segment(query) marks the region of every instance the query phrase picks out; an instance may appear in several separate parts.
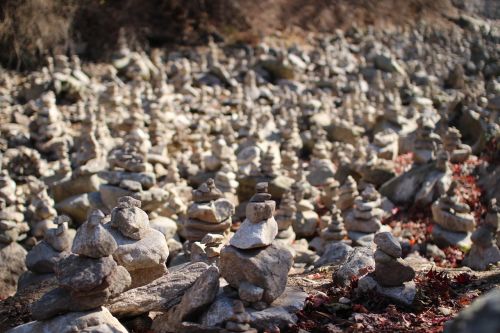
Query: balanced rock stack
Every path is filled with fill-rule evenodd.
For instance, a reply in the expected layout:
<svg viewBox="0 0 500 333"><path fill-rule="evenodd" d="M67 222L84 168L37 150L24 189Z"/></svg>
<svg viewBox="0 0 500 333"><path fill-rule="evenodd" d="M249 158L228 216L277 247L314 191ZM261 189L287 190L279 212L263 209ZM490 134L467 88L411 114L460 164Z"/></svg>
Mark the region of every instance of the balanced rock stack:
<svg viewBox="0 0 500 333"><path fill-rule="evenodd" d="M394 299L402 303L408 304L412 303L416 293L415 283L411 280L415 277L415 271L401 258L402 254L402 249L399 243L390 232L380 232L375 235L374 241L377 246L374 256L375 262L375 272L360 279L358 283L360 290L365 291L372 289L383 295Z"/></svg>
<svg viewBox="0 0 500 333"><path fill-rule="evenodd" d="M500 221L500 210L496 203L496 199L492 199L489 205L487 214L484 223L477 228L472 234L471 239L473 243L471 249L463 261L463 265L467 266L475 270L486 270L490 264L497 264L500 260L500 251L498 246L496 243L496 235Z"/></svg>
<svg viewBox="0 0 500 333"><path fill-rule="evenodd" d="M454 127L450 127L447 132L443 139L443 146L446 151L450 154L450 161L453 163L463 163L468 159L472 152L471 146L461 143L461 134L459 130Z"/></svg>
<svg viewBox="0 0 500 333"><path fill-rule="evenodd" d="M124 291L131 283L130 275L123 266L118 266L111 255L118 249L115 241L102 224L104 216L98 211L92 213L88 220L78 230L74 240L71 253L57 261L54 268L59 286L47 293L39 300L32 305L32 317L36 320L46 320L55 316L70 312L83 311L99 308L110 298Z"/></svg>
<svg viewBox="0 0 500 333"><path fill-rule="evenodd" d="M164 235L160 232L150 227L148 215L141 208L141 201L130 197L126 196L118 199L118 206L113 209L111 213L111 221L104 226L113 237L118 245L117 249L113 254L114 259L121 265L125 267L130 274L133 288L146 284L165 274L167 269L165 264L169 254L167 242Z"/></svg>
<svg viewBox="0 0 500 333"><path fill-rule="evenodd" d="M339 242L343 240L347 234L347 233L344 227L343 219L341 215L340 210L335 206L337 205L332 205L331 210L331 216L326 227L322 230L320 234L321 238L325 244L332 242Z"/></svg>
<svg viewBox="0 0 500 333"><path fill-rule="evenodd" d="M470 212L470 207L466 204L460 202L456 192L458 183L453 180L446 194L443 195L435 202L431 206L433 218L436 223L432 230L432 236L437 245L442 247L451 246L457 246L467 248L471 247L471 232L474 230L475 224L474 216Z"/></svg>
<svg viewBox="0 0 500 333"><path fill-rule="evenodd" d="M373 238L373 234L379 231L382 226L381 221L383 214L383 210L379 208L381 203L381 199L380 195L372 185L368 185L363 191L361 195L356 198L354 204L354 209L347 214L345 218L345 227L348 231L349 237L354 242L363 245L368 245Z"/></svg>
<svg viewBox="0 0 500 333"><path fill-rule="evenodd" d="M243 303L239 300L235 300L233 303L233 315L228 318L221 333L257 333L257 330L251 327L249 323L251 318L249 314L245 312L245 308Z"/></svg>
<svg viewBox="0 0 500 333"><path fill-rule="evenodd" d="M288 249L279 246L273 242L278 232L278 227L273 215L275 207L275 202L271 200L271 196L267 191L268 183L257 183L256 188L256 193L250 200L246 208L246 218L239 229L230 240L230 245L223 248L220 258L220 264L221 274L232 287L238 290L239 299L250 304L257 309L264 309L284 292L287 281L287 276L292 264L292 255Z"/></svg>
<svg viewBox="0 0 500 333"><path fill-rule="evenodd" d="M234 204L223 196L222 192L215 186L213 179L209 179L197 189L192 191L192 195L194 203L187 210L188 220L184 226L182 236L191 241L201 241L205 235L209 233L227 236L231 225L231 217L234 213Z"/></svg>
<svg viewBox="0 0 500 333"><path fill-rule="evenodd" d="M233 169L229 163L225 163L216 174L214 179L216 187L221 190L224 196L232 202L236 206L239 202L238 203L237 189L239 185L238 181L236 179L236 174Z"/></svg>
<svg viewBox="0 0 500 333"><path fill-rule="evenodd" d="M213 264L218 264L218 259L220 255L221 250L224 245L225 237L219 234L206 234L201 241L193 243L191 247L191 262L205 262L210 265Z"/></svg>
<svg viewBox="0 0 500 333"><path fill-rule="evenodd" d="M297 210L296 217L292 224L294 232L296 233L298 237L309 237L313 236L316 232L317 227L319 220L319 216L314 210L314 206L312 202L304 197L305 193L304 187L298 182L297 182L292 185L292 189L295 198Z"/></svg>
<svg viewBox="0 0 500 333"><path fill-rule="evenodd" d="M0 288L0 298L5 298L15 293L18 284L18 280L21 275L26 269L25 263L26 251L17 241L20 240L20 235L25 235L29 228L27 224L23 222L25 216L15 210L15 206L6 207L6 202L4 198L0 197L0 281L2 281Z"/></svg>
<svg viewBox="0 0 500 333"><path fill-rule="evenodd" d="M340 184L339 183L336 179L332 178L328 178L325 182L320 195L320 200L323 206L324 206L329 209L333 205L337 203L339 199L339 188Z"/></svg>
<svg viewBox="0 0 500 333"><path fill-rule="evenodd" d="M279 208L276 212L276 219L278 226L278 233L276 237L277 241L279 241L289 245L292 244L296 237L296 235L293 229L292 225L296 218L296 210L295 201L292 192L288 189L283 195L280 204Z"/></svg>
<svg viewBox="0 0 500 333"><path fill-rule="evenodd" d="M71 251L71 247L75 236L74 231L68 228L69 217L63 215L56 218L55 223L58 227L47 230L45 234L44 239L32 248L26 257L26 265L29 270L22 275L19 281L19 290L30 286L35 283L43 281L52 277L54 273L57 262Z"/></svg>
<svg viewBox="0 0 500 333"><path fill-rule="evenodd" d="M339 189L339 196L337 204L338 208L343 212L352 208L354 201L358 195L357 183L352 176L348 176L346 180L343 185Z"/></svg>
<svg viewBox="0 0 500 333"><path fill-rule="evenodd" d="M436 158L436 153L438 145L441 141L440 136L434 132L435 126L432 120L425 118L420 118L418 122L419 124L416 132L416 136L413 144L414 164L424 164L430 162Z"/></svg>

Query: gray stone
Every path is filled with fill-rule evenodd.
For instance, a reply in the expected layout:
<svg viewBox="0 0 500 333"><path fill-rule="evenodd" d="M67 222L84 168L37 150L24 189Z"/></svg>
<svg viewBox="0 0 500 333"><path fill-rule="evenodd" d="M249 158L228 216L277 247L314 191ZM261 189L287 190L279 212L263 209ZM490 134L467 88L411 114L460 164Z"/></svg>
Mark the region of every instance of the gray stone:
<svg viewBox="0 0 500 333"><path fill-rule="evenodd" d="M456 246L465 251L471 248L472 243L471 238L471 233L459 232L455 232L447 230L436 224L433 227L431 235L433 240L439 247L443 248L449 246Z"/></svg>
<svg viewBox="0 0 500 333"><path fill-rule="evenodd" d="M111 227L110 227L109 223L104 226L111 234L118 245L117 250L113 253L113 257L118 263L126 268L129 272L137 269L148 268L160 265L164 266L169 254L168 246L163 234L156 230L149 228L140 240L136 240L126 237L119 231Z"/></svg>
<svg viewBox="0 0 500 333"><path fill-rule="evenodd" d="M381 232L374 235L374 243L379 247L377 248L381 250L387 254L395 258L398 258L402 256L402 249L400 244L398 240L389 232Z"/></svg>
<svg viewBox="0 0 500 333"><path fill-rule="evenodd" d="M262 330L269 329L274 325L284 329L289 325L293 325L297 319L295 313L303 309L304 304L307 294L299 288L290 286L285 289L282 295L273 302L270 307L260 311L252 309L246 309L251 317L251 326ZM220 326L230 318L234 314L233 309L233 301L235 300L224 293L220 293L215 300L205 312L201 316L201 323L206 326Z"/></svg>
<svg viewBox="0 0 500 333"><path fill-rule="evenodd" d="M153 311L165 311L170 306L179 303L183 295L208 268L207 264L200 262L196 263L181 265L171 269L169 273L143 286L131 289L108 301L106 307L117 317L134 316Z"/></svg>
<svg viewBox="0 0 500 333"><path fill-rule="evenodd" d="M372 277L368 275L361 278L358 282L358 292L365 293L369 291L373 291L398 303L401 303L405 305L410 305L412 304L416 294L416 287L415 282L411 281L407 282L402 285L393 287L385 287L381 285Z"/></svg>
<svg viewBox="0 0 500 333"><path fill-rule="evenodd" d="M376 252L375 260L376 264L374 276L377 282L381 285L385 287L394 287L401 286L404 282L411 281L415 276L415 272L403 259L399 258L396 259L388 256L389 260L380 260Z"/></svg>
<svg viewBox="0 0 500 333"><path fill-rule="evenodd" d="M39 273L49 273L54 272L54 268L56 263L62 256L60 252L56 251L44 241L41 241L31 249L29 253L26 256L26 265L28 269L34 272Z"/></svg>
<svg viewBox="0 0 500 333"><path fill-rule="evenodd" d="M150 228L148 215L143 210L138 207L122 207L118 206L113 209L111 215L111 226L118 229L125 236L132 239L139 240L143 238Z"/></svg>
<svg viewBox="0 0 500 333"><path fill-rule="evenodd" d="M197 219L209 223L220 223L230 218L234 213L234 205L228 200L224 198L221 198L216 200L205 203L193 203L189 208L187 213L189 217L193 219Z"/></svg>
<svg viewBox="0 0 500 333"><path fill-rule="evenodd" d="M117 266L117 265L111 256L101 258L97 259L84 257L74 254L70 254L58 261L55 267L55 272L60 286L69 290L81 292L93 291L102 286L107 287L105 284L105 279L113 273Z"/></svg>
<svg viewBox="0 0 500 333"><path fill-rule="evenodd" d="M110 256L115 252L118 246L114 238L104 227L99 221L95 221L91 222L89 221L80 226L76 234L72 247L72 252L81 255L93 258L98 258ZM98 215L90 218L99 219Z"/></svg>
<svg viewBox="0 0 500 333"><path fill-rule="evenodd" d="M275 210L276 202L271 200L268 200L264 202L249 202L246 207L246 217L249 221L253 223L257 223L268 219L272 217Z"/></svg>
<svg viewBox="0 0 500 333"><path fill-rule="evenodd" d="M309 237L313 236L316 232L319 220L318 214L312 210L297 212L296 218L292 223L293 229L295 233L296 233L298 237Z"/></svg>
<svg viewBox="0 0 500 333"><path fill-rule="evenodd" d="M101 307L92 311L82 312L73 312L44 321L33 321L16 327L8 331L10 333L44 333L48 332L67 333L81 332L94 333L128 333L127 329L115 318L111 314L106 308Z"/></svg>
<svg viewBox="0 0 500 333"><path fill-rule="evenodd" d="M171 239L176 235L178 227L176 222L171 219L167 217L161 216L159 216L149 221L150 227L156 230L161 232L165 237L166 241Z"/></svg>
<svg viewBox="0 0 500 333"><path fill-rule="evenodd" d="M467 307L463 310L453 319L445 323L444 329L444 333L466 333L471 332L492 333L500 331L500 289L498 287L482 295L475 300Z"/></svg>
<svg viewBox="0 0 500 333"><path fill-rule="evenodd" d="M26 270L25 260L27 252L22 246L15 242L6 245L4 244L0 244L0 282L0 298L6 298L12 295L16 292L17 282L19 278Z"/></svg>
<svg viewBox="0 0 500 333"><path fill-rule="evenodd" d="M273 216L259 223L254 223L247 219L244 220L239 229L230 240L231 245L240 249L250 249L264 247L271 244L278 233L278 226Z"/></svg>
<svg viewBox="0 0 500 333"><path fill-rule="evenodd" d="M244 301L251 303L259 302L262 298L264 291L263 289L247 282L243 282L239 284L238 292L239 298Z"/></svg>
<svg viewBox="0 0 500 333"><path fill-rule="evenodd" d="M347 256L353 249L352 247L342 242L335 243L330 243L326 245L324 251L319 260L314 263L315 267L319 267L327 265L337 265L341 263L345 260Z"/></svg>
<svg viewBox="0 0 500 333"><path fill-rule="evenodd" d="M156 332L182 332L181 326L184 321L193 321L189 319L195 319L197 315L211 304L214 300L219 290L219 272L218 268L214 266L211 266L198 277L194 283L185 293L182 297L180 303L172 307L164 314L156 317L153 321L152 330Z"/></svg>
<svg viewBox="0 0 500 333"><path fill-rule="evenodd" d="M348 254L346 258L337 271L333 273L333 279L338 283L343 285L347 285L350 283L351 279L355 277L359 278L374 270L375 266L375 262L373 256L372 249L365 247L358 247L360 248L355 248Z"/></svg>
<svg viewBox="0 0 500 333"><path fill-rule="evenodd" d="M221 251L220 264L221 274L233 288L238 289L241 283L247 282L265 290L261 300L269 304L281 295L286 286L288 274L292 264L292 255L286 248L282 248L274 244L265 248L246 250L240 250L232 246L227 246Z"/></svg>

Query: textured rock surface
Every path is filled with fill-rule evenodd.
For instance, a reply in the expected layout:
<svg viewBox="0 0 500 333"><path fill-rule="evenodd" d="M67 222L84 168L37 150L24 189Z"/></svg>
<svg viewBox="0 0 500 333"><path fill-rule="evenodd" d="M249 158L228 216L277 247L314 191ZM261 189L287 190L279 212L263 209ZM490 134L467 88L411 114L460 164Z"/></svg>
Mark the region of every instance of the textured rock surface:
<svg viewBox="0 0 500 333"><path fill-rule="evenodd" d="M34 321L17 327L8 331L11 333L44 333L48 332L69 333L79 332L110 333L128 333L127 329L115 318L111 314L106 308L102 307L93 311L81 312L75 312L64 315L45 321Z"/></svg>
<svg viewBox="0 0 500 333"><path fill-rule="evenodd" d="M177 267L176 270L172 270L167 274L153 281L146 285L129 290L110 300L106 306L117 317L138 315L152 311L164 311L171 305L179 303L183 295L208 268L205 263L197 262L199 263L188 264Z"/></svg>
<svg viewBox="0 0 500 333"><path fill-rule="evenodd" d="M275 219L272 217L264 221L255 223L247 219L242 223L239 229L230 240L230 244L241 249L252 249L270 245L278 233L278 227Z"/></svg>
<svg viewBox="0 0 500 333"><path fill-rule="evenodd" d="M22 246L16 243L12 243L8 245L0 244L0 297L8 297L15 293L17 285L17 282L22 273L26 271L25 259L27 252Z"/></svg>
<svg viewBox="0 0 500 333"><path fill-rule="evenodd" d="M241 283L247 282L263 289L264 289L262 300L269 304L278 297L284 291L287 281L288 272L292 264L292 254L286 249L274 244L265 248L249 250L240 250L232 246L227 246L221 251L220 262L221 275L225 278L232 287L238 289Z"/></svg>
<svg viewBox="0 0 500 333"><path fill-rule="evenodd" d="M375 269L375 263L371 248L361 247L359 248L354 248L348 255L337 271L333 273L333 277L336 282L345 285L350 283L352 277L360 277L366 274Z"/></svg>

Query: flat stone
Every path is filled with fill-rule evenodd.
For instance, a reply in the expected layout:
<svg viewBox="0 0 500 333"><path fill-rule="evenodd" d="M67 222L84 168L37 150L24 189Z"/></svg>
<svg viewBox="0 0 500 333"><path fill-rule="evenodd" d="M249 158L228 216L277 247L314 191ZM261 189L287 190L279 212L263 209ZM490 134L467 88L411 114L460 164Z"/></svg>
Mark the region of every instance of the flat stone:
<svg viewBox="0 0 500 333"><path fill-rule="evenodd" d="M125 291L116 297L108 301L106 306L115 316L122 317L126 317L135 316L153 311L165 311L169 305L178 304L181 300L183 295L208 268L207 264L198 261L197 263L180 265L175 268L171 269L169 273L158 278L146 285Z"/></svg>
<svg viewBox="0 0 500 333"><path fill-rule="evenodd" d="M433 217L436 223L440 225L441 227L450 231L459 232L469 232L474 230L476 224L474 218L472 214L463 214L457 213L453 214L440 208L438 203L434 203L431 208L432 210Z"/></svg>
<svg viewBox="0 0 500 333"><path fill-rule="evenodd" d="M246 250L241 250L233 246L225 246L221 252L220 261L220 266L221 274L233 288L238 289L241 283L245 282L264 289L262 300L269 304L279 297L285 289L287 281L288 273L292 264L292 254L285 248L273 244L265 248Z"/></svg>
<svg viewBox="0 0 500 333"><path fill-rule="evenodd" d="M177 223L173 220L167 217L161 216L159 216L149 221L150 227L156 230L161 232L165 237L166 240L172 239L176 234L178 228Z"/></svg>
<svg viewBox="0 0 500 333"><path fill-rule="evenodd" d="M379 219L375 218L368 220L364 220L355 218L354 213L350 211L347 215L344 222L345 229L349 231L354 231L368 233L376 233L380 229L382 225Z"/></svg>
<svg viewBox="0 0 500 333"><path fill-rule="evenodd" d="M392 287L385 287L379 284L373 277L368 275L361 278L358 282L358 292L365 293L369 291L373 291L398 303L406 305L410 305L413 303L416 293L416 286L415 282L411 281L407 282L400 286Z"/></svg>
<svg viewBox="0 0 500 333"><path fill-rule="evenodd" d="M353 249L347 256L340 266L338 270L333 273L333 279L338 283L344 285L348 285L353 277L359 278L374 270L375 266L375 262L373 258L372 249L365 247L359 247Z"/></svg>
<svg viewBox="0 0 500 333"><path fill-rule="evenodd" d="M193 203L189 208L187 212L188 216L193 219L197 219L209 223L213 223L217 224L227 220L234 214L234 205L228 200L224 198L221 198L216 200L205 203Z"/></svg>
<svg viewBox="0 0 500 333"><path fill-rule="evenodd" d="M10 330L11 333L43 333L47 332L70 333L78 332L113 333L128 333L127 329L104 307L100 307L94 310L83 312L73 312L44 321L33 321L16 327Z"/></svg>
<svg viewBox="0 0 500 333"><path fill-rule="evenodd" d="M456 246L463 250L469 250L472 244L471 237L471 232L455 232L447 230L436 224L433 227L431 235L433 240L439 247L443 248L449 246Z"/></svg>
<svg viewBox="0 0 500 333"><path fill-rule="evenodd" d="M219 269L214 266L210 266L198 277L194 283L185 293L182 297L180 303L172 307L164 314L154 318L152 326L152 330L156 332L177 332L181 331L179 328L184 321L190 321L189 319L196 316L213 302L219 290Z"/></svg>
<svg viewBox="0 0 500 333"><path fill-rule="evenodd" d="M230 240L230 244L240 249L250 249L264 247L270 245L273 241L278 233L278 227L274 217L268 219L259 223L253 223L247 219L241 224L239 229Z"/></svg>
<svg viewBox="0 0 500 333"><path fill-rule="evenodd" d="M379 247L377 248L381 250L387 254L395 258L398 258L402 256L402 249L400 244L398 240L389 232L380 232L374 235L374 243Z"/></svg>

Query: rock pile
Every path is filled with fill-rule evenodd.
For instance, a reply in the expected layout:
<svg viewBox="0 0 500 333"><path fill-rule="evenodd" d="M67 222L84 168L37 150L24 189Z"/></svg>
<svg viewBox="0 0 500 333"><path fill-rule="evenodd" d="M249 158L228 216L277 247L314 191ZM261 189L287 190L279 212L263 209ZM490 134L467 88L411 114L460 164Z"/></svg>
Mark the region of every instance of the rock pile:
<svg viewBox="0 0 500 333"><path fill-rule="evenodd" d="M374 241L377 246L374 256L375 262L375 270L372 275L368 275L360 279L358 283L358 287L361 292L365 292L373 289L377 292L398 302L409 305L413 302L416 292L416 288L415 284L412 280L415 276L415 272L401 257L402 253L402 249L399 243L390 232L382 232L375 235Z"/></svg>
<svg viewBox="0 0 500 333"><path fill-rule="evenodd" d="M463 261L463 265L467 266L475 270L486 270L490 264L497 264L500 260L500 252L496 240L496 236L500 223L500 210L496 203L496 199L492 199L489 204L488 211L484 222L471 234L472 247Z"/></svg>
<svg viewBox="0 0 500 333"><path fill-rule="evenodd" d="M115 262L112 255L117 250L117 245L113 238L102 225L103 217L98 211L90 216L88 221L82 225L76 234L71 253L57 261L54 267L55 274L58 282L58 287L48 292L32 305L32 317L36 320L47 320L56 316L68 313L98 309L110 298L119 294L129 287L131 279L126 269Z"/></svg>
<svg viewBox="0 0 500 333"><path fill-rule="evenodd" d="M434 220L436 224L432 230L432 236L435 242L440 246L457 246L465 248L469 248L471 244L470 236L476 224L473 216L470 212L470 207L466 204L460 202L457 193L458 182L453 181L447 192L438 199L431 207Z"/></svg>
<svg viewBox="0 0 500 333"><path fill-rule="evenodd" d="M150 226L148 215L141 208L141 202L131 197L126 196L118 199L118 205L112 210L110 222L105 224L105 228L112 236L117 245L116 251L112 253L114 260L120 265L126 268L132 279L131 287L135 287L144 285L163 275L167 272L166 263L169 253L167 242L164 235Z"/></svg>
<svg viewBox="0 0 500 333"><path fill-rule="evenodd" d="M231 218L234 213L234 207L233 203L224 197L222 192L216 187L213 179L209 179L197 189L192 191L193 202L189 207L187 211L188 219L182 230L183 237L192 242L202 240L205 235L209 233L222 235L228 237L230 227L232 222Z"/></svg>
<svg viewBox="0 0 500 333"><path fill-rule="evenodd" d="M273 215L275 207L275 202L271 200L271 196L267 191L268 183L259 183L256 187L256 193L247 205L246 212L247 217L238 230L230 240L230 245L223 248L220 258L220 266L221 274L231 287L237 290L240 299L258 309L265 308L283 293L286 286L288 273L292 264L292 255L287 249L279 246L273 242L278 232L278 227Z"/></svg>
<svg viewBox="0 0 500 333"><path fill-rule="evenodd" d="M348 232L349 238L358 244L369 245L372 239L374 234L382 228L381 219L383 215L383 211L380 207L381 201L381 196L372 185L368 185L358 197L354 200L354 209L347 214L345 218L345 228Z"/></svg>

